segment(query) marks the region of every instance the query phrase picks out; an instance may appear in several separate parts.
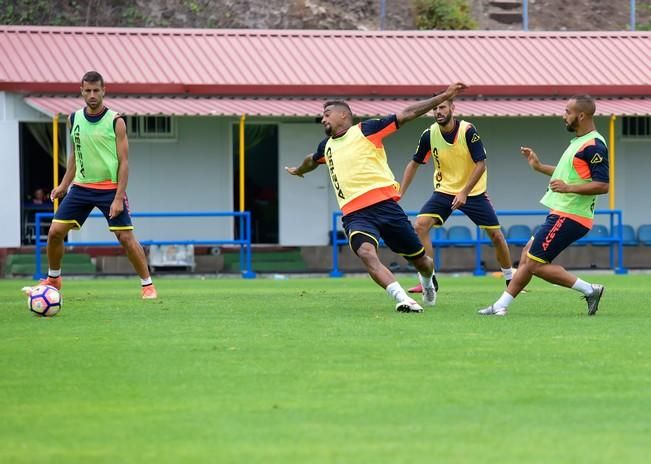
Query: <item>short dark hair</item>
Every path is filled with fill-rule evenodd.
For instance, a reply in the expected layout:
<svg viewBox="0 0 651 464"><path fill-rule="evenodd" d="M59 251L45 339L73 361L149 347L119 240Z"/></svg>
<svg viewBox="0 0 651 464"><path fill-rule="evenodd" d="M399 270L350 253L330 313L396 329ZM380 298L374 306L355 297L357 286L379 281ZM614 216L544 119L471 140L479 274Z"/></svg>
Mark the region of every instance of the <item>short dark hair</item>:
<svg viewBox="0 0 651 464"><path fill-rule="evenodd" d="M95 71L89 71L84 74L84 75L81 80L82 87L84 82L100 82L101 87L104 87L104 80L102 76L99 72Z"/></svg>
<svg viewBox="0 0 651 464"><path fill-rule="evenodd" d="M352 118L352 111L348 104L345 101L341 100L332 100L324 103L323 108L325 112L326 107L333 106L338 106L344 108L351 116Z"/></svg>
<svg viewBox="0 0 651 464"><path fill-rule="evenodd" d="M584 94L578 94L580 95L575 95L570 98L571 100L575 100L577 109L581 112L588 114L589 116L593 116L596 110L596 105L594 99L590 95Z"/></svg>

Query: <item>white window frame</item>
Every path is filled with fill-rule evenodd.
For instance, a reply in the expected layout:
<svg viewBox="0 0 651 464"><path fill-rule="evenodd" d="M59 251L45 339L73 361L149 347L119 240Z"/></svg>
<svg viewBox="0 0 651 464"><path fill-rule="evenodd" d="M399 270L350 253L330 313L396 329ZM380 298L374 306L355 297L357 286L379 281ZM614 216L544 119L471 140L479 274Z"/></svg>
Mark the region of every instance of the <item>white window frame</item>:
<svg viewBox="0 0 651 464"><path fill-rule="evenodd" d="M636 141L638 140L643 141L647 141L651 139L651 116L636 116L622 116L622 139L629 141ZM629 118L637 121L637 119L646 119L648 125L649 131L647 134L639 135L624 134L624 118Z"/></svg>
<svg viewBox="0 0 651 464"><path fill-rule="evenodd" d="M127 125L128 131L127 133L130 141L165 142L175 142L178 140L177 123L175 116L165 115L150 115L148 116L127 116ZM147 126L147 121L151 118L164 118L168 120L169 127L169 131L157 131L151 132L143 131ZM134 131L133 122L134 119L138 121L138 127L136 131Z"/></svg>

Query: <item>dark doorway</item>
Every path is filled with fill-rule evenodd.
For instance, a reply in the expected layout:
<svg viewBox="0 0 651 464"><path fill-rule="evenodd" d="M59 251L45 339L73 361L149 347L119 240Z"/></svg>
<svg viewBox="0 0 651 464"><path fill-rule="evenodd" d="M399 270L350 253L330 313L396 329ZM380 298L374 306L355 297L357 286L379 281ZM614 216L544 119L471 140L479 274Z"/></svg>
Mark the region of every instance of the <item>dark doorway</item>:
<svg viewBox="0 0 651 464"><path fill-rule="evenodd" d="M47 212L53 210L53 206L49 199L49 195L53 187L53 168L52 145L53 132L51 123L20 123L19 127L20 135L21 183L22 214L21 219L22 243L26 245L33 244L36 234L34 219L37 212ZM59 182L65 173L65 162L66 157L65 148L66 131L65 124L59 124ZM41 228L41 236L47 235L48 220Z"/></svg>
<svg viewBox="0 0 651 464"><path fill-rule="evenodd" d="M245 209L251 212L252 243L277 244L279 235L278 212L278 126L271 124L245 124ZM239 125L234 125L233 132L234 201L233 211L239 211L240 207L239 188ZM239 224L235 220L235 232L237 237Z"/></svg>

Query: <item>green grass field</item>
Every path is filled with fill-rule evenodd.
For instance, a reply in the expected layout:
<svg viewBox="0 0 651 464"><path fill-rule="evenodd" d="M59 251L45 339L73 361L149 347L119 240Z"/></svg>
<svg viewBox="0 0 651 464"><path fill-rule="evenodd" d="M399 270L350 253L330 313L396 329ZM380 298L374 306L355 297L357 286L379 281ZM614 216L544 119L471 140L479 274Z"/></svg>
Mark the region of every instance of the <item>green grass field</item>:
<svg viewBox="0 0 651 464"><path fill-rule="evenodd" d="M503 290L503 281L489 277L440 277L439 304L422 315L394 313L391 299L367 278L270 280L210 279L158 279L159 301L140 301L137 279L65 280L63 312L55 318L32 317L19 290L28 281L0 280L0 463L498 463L645 463L651 453L651 360L650 275L588 275L585 279L607 285L598 316L589 318L578 293L534 280L529 293L519 296L506 319L476 316L476 309L493 301ZM403 286L414 284L414 277L403 277Z"/></svg>

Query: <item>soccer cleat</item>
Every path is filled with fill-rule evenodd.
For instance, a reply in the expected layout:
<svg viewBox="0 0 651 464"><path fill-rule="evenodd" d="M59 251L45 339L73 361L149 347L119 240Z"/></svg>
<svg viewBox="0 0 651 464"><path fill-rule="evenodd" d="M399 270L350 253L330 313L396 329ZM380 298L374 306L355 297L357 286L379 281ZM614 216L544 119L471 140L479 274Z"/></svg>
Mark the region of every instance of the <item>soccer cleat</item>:
<svg viewBox="0 0 651 464"><path fill-rule="evenodd" d="M408 293L422 293L423 289L422 285L419 282L419 284L412 288L408 289Z"/></svg>
<svg viewBox="0 0 651 464"><path fill-rule="evenodd" d="M142 288L142 299L155 299L158 297L156 289L154 285L150 285L144 286Z"/></svg>
<svg viewBox="0 0 651 464"><path fill-rule="evenodd" d="M62 284L62 278L61 276L57 277L53 277L49 276L48 277L39 281L39 285L48 285L53 287L57 289L57 290L61 290Z"/></svg>
<svg viewBox="0 0 651 464"><path fill-rule="evenodd" d="M591 284L593 291L590 295L582 297L586 300L588 307L588 315L590 316L595 315L598 310L599 303L604 291L604 286L597 284Z"/></svg>
<svg viewBox="0 0 651 464"><path fill-rule="evenodd" d="M423 292L423 288L421 284L420 283L414 287L410 288L407 293L421 293ZM438 292L439 288L439 285L435 273L432 277L432 283L433 281L435 291Z"/></svg>
<svg viewBox="0 0 651 464"><path fill-rule="evenodd" d="M423 304L429 306L434 306L436 303L436 298L437 294L435 288L423 288L422 297Z"/></svg>
<svg viewBox="0 0 651 464"><path fill-rule="evenodd" d="M483 315L506 316L508 311L506 307L494 307L494 305L482 309L478 311L478 315Z"/></svg>
<svg viewBox="0 0 651 464"><path fill-rule="evenodd" d="M397 312L412 313L421 313L425 310L414 300L410 298L407 299L402 301L398 303L395 308Z"/></svg>

